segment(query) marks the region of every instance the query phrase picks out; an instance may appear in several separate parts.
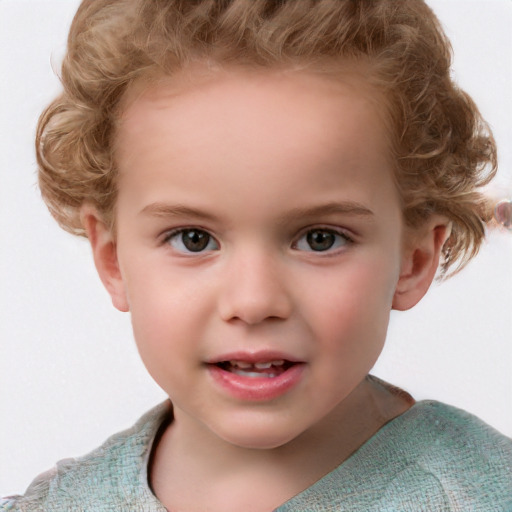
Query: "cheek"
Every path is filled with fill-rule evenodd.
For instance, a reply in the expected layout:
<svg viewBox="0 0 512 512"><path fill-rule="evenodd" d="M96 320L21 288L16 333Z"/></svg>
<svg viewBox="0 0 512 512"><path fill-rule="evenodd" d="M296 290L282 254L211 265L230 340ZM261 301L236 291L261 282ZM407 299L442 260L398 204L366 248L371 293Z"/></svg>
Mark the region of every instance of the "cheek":
<svg viewBox="0 0 512 512"><path fill-rule="evenodd" d="M166 344L180 335L180 325L175 320L184 314L183 310L188 301L181 300L176 287L171 285L163 272L158 272L143 265L133 264L125 268L123 278L130 308L131 319L136 342L144 359L145 354L149 355L153 352L166 351Z"/></svg>
<svg viewBox="0 0 512 512"><path fill-rule="evenodd" d="M165 290L158 288L148 293L139 293L132 302L131 317L133 332L137 348L142 361L148 372L159 386L169 394L180 386L180 382L187 382L186 375L190 370L189 363L192 359L194 346L193 339L199 335L193 330L192 323L187 322L190 316L186 310L186 304L174 295L170 296Z"/></svg>
<svg viewBox="0 0 512 512"><path fill-rule="evenodd" d="M391 269L386 261L365 260L361 258L357 264L351 265L325 280L322 292L318 286L316 297L317 301L323 302L327 315L335 317L339 315L355 319L382 312L387 315L391 309L391 305L398 278L398 269Z"/></svg>
<svg viewBox="0 0 512 512"><path fill-rule="evenodd" d="M155 267L145 272L140 272L140 268L136 268L135 272L127 273L126 280L134 335L141 356L146 364L165 365L169 359L190 353L191 348L200 349L204 332L214 304L211 299L212 290L204 285L204 280L199 277L192 277L186 272L167 272L165 266Z"/></svg>
<svg viewBox="0 0 512 512"><path fill-rule="evenodd" d="M310 305L316 320L315 325L321 332L317 333L329 347L331 352L342 358L357 359L373 358L376 350L378 355L385 341L395 284L395 273L390 271L389 266L373 261L372 264L362 261L357 265L351 265L347 272L340 272L338 276L325 281L324 292L317 286L317 292L312 295Z"/></svg>

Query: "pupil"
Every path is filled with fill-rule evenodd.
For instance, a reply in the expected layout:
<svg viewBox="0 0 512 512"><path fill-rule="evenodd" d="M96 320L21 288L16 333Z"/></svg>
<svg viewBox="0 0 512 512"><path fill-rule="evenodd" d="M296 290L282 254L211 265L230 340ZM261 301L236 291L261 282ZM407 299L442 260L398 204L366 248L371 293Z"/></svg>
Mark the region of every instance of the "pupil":
<svg viewBox="0 0 512 512"><path fill-rule="evenodd" d="M209 235L205 232L194 230L185 231L182 236L183 243L188 250L192 252L198 252L204 250L207 246L209 242Z"/></svg>
<svg viewBox="0 0 512 512"><path fill-rule="evenodd" d="M335 241L335 235L327 231L320 231L319 230L308 233L307 238L308 243L313 251L323 251L327 250L332 247Z"/></svg>

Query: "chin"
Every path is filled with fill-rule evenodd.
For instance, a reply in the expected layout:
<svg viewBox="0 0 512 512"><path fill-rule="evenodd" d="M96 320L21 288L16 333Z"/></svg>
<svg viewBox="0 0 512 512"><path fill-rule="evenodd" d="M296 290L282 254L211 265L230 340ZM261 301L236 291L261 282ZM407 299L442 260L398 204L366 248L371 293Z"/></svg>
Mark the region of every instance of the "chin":
<svg viewBox="0 0 512 512"><path fill-rule="evenodd" d="M232 445L242 448L260 450L272 450L283 446L292 441L302 433L293 429L277 429L275 424L259 425L255 423L248 426L241 426L234 430L232 424L228 431L215 431L216 435Z"/></svg>
<svg viewBox="0 0 512 512"><path fill-rule="evenodd" d="M282 438L276 439L275 436L269 437L268 438L259 436L261 437L251 439L245 438L228 439L226 440L235 446L246 449L257 450L272 450L277 449L287 444L294 439L294 437L288 438Z"/></svg>

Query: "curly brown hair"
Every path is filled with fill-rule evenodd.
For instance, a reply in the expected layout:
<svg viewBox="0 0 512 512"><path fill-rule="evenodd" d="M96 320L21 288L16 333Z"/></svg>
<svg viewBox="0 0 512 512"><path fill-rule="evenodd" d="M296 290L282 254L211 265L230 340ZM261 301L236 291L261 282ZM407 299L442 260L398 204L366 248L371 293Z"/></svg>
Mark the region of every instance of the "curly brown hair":
<svg viewBox="0 0 512 512"><path fill-rule="evenodd" d="M393 154L396 163L395 180L402 199L405 223L417 228L434 213L447 217L452 223L452 232L443 249L443 272L451 266L460 269L477 253L485 234L484 223L490 219L487 203L478 189L490 181L496 172L496 148L491 132L470 97L453 82L450 75L451 46L431 9L421 0L83 0L71 26L61 77L64 91L40 116L36 142L40 189L50 211L63 228L78 235L86 235L80 221L80 207L85 201L94 203L108 222L113 222L116 193L116 166L113 149L122 98L133 83L145 78L171 75L192 62L207 60L226 65L266 67L304 65L335 68L348 61L365 62L365 78L383 91L386 99Z"/></svg>

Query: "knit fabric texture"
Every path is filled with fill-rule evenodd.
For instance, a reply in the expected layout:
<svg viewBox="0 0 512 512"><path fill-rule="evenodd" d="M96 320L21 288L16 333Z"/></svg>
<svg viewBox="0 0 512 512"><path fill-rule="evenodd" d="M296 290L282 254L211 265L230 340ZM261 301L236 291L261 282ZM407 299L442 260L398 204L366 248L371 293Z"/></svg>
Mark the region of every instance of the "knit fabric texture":
<svg viewBox="0 0 512 512"><path fill-rule="evenodd" d="M435 401L423 401L415 404L406 412L384 426L336 469L307 489L277 508L274 512L355 512L512 512L512 441L469 413ZM173 409L168 401L148 412L131 429L111 437L100 448L81 458L63 460L52 470L36 478L24 495L0 499L0 511L49 511L104 512L110 511L165 512L165 508L154 495L149 487L147 470L152 444L162 423Z"/></svg>

